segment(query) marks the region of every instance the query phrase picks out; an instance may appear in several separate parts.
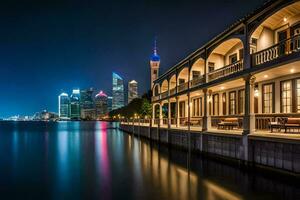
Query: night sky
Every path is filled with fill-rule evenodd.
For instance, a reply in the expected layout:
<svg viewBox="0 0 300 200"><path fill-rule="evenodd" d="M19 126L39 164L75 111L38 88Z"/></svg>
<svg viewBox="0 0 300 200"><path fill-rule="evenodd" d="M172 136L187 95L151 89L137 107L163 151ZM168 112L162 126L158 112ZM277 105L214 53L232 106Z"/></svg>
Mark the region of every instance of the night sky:
<svg viewBox="0 0 300 200"><path fill-rule="evenodd" d="M58 0L38 0L34 1L30 0L6 0L0 2L0 88L1 92L0 101L0 117L5 117L16 114L31 115L44 109L57 112L57 97L62 90L70 94L72 89L77 87L82 89L91 87L111 93L111 73L114 71L124 78L126 82L131 79L137 80L139 84L139 93L142 94L150 88L150 77L149 58L152 52L153 40L157 35L158 45L158 52L161 57L161 73L198 48L240 18L262 5L265 0L253 0L249 1L235 0L205 1L147 0L126 1Z"/></svg>

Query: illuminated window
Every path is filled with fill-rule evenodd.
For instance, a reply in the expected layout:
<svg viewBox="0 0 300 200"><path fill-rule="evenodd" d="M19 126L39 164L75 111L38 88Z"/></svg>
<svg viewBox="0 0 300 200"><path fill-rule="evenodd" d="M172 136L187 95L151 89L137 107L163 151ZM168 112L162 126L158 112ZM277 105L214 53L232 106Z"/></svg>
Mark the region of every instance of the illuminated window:
<svg viewBox="0 0 300 200"><path fill-rule="evenodd" d="M186 117L185 116L185 101L181 101L180 103L179 101L179 114L180 118Z"/></svg>
<svg viewBox="0 0 300 200"><path fill-rule="evenodd" d="M291 81L283 81L285 82L281 82L281 112L284 113L291 113L292 109L292 85Z"/></svg>
<svg viewBox="0 0 300 200"><path fill-rule="evenodd" d="M273 84L266 84L264 85L263 86L263 113L273 113Z"/></svg>
<svg viewBox="0 0 300 200"><path fill-rule="evenodd" d="M297 112L300 113L300 79L297 79L296 85L297 99Z"/></svg>
<svg viewBox="0 0 300 200"><path fill-rule="evenodd" d="M218 116L219 114L219 96L220 95L216 94L214 95L213 96L213 115Z"/></svg>
<svg viewBox="0 0 300 200"><path fill-rule="evenodd" d="M196 98L192 100L193 104L193 110L192 115L193 117L197 117L202 116L202 98Z"/></svg>
<svg viewBox="0 0 300 200"><path fill-rule="evenodd" d="M245 90L239 90L238 93L238 106L239 106L238 108L239 114L243 114L244 112L244 104L245 94Z"/></svg>
<svg viewBox="0 0 300 200"><path fill-rule="evenodd" d="M231 115L235 115L236 113L236 92L234 91L235 92L230 92L229 95L229 114Z"/></svg>

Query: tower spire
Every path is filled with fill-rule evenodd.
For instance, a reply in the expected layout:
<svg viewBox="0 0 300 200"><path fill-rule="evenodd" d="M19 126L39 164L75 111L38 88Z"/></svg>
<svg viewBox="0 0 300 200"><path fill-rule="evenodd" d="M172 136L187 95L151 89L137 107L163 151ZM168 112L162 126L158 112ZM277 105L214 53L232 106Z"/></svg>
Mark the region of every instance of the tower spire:
<svg viewBox="0 0 300 200"><path fill-rule="evenodd" d="M154 48L153 50L154 52L153 51L154 55L157 55L157 38L155 35L154 42Z"/></svg>

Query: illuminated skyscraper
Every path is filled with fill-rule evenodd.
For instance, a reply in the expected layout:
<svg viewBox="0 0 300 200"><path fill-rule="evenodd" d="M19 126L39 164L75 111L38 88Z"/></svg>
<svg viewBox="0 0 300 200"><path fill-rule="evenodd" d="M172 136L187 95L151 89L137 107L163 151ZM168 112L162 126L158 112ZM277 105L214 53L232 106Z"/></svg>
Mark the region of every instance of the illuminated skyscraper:
<svg viewBox="0 0 300 200"><path fill-rule="evenodd" d="M93 96L93 88L91 88L89 89L81 90L80 93L80 108L81 118L86 120L90 120L95 119L95 112Z"/></svg>
<svg viewBox="0 0 300 200"><path fill-rule="evenodd" d="M71 96L70 97L70 118L75 120L79 120L80 118L80 90L78 89L74 89Z"/></svg>
<svg viewBox="0 0 300 200"><path fill-rule="evenodd" d="M112 96L108 96L108 112L112 111L112 98L113 100Z"/></svg>
<svg viewBox="0 0 300 200"><path fill-rule="evenodd" d="M100 91L95 97L96 116L98 120L99 119L100 119L104 117L108 112L108 96L102 91Z"/></svg>
<svg viewBox="0 0 300 200"><path fill-rule="evenodd" d="M128 85L128 104L134 99L138 97L138 83L134 80L133 80L129 82Z"/></svg>
<svg viewBox="0 0 300 200"><path fill-rule="evenodd" d="M58 108L59 118L62 119L68 119L69 117L69 106L70 100L68 94L64 93L61 93L58 97Z"/></svg>
<svg viewBox="0 0 300 200"><path fill-rule="evenodd" d="M112 92L113 96L112 105L112 110L114 110L120 108L124 106L124 87L123 80L118 74L114 73L112 75L112 86L113 84Z"/></svg>

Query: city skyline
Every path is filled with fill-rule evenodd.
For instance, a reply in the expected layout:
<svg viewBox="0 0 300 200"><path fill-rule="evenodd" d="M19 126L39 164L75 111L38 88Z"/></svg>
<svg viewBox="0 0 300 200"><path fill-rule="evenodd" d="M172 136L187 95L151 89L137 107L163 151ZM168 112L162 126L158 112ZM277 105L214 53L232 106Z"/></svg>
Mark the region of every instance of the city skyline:
<svg viewBox="0 0 300 200"><path fill-rule="evenodd" d="M165 71L186 55L191 53L213 35L220 33L225 27L254 9L261 5L264 0L256 0L251 2L229 1L218 1L219 6L215 6L216 2L189 1L185 2L153 2L143 1L127 3L119 2L106 2L105 7L100 1L90 5L80 2L73 2L72 6L66 1L55 2L43 1L18 2L15 7L14 1L3 2L1 8L1 18L0 23L3 28L1 34L1 58L0 89L5 92L0 102L0 113L0 117L5 117L17 114L24 115L34 113L39 110L56 110L57 104L57 96L62 89L75 87L84 88L94 87L106 91L111 87L111 82L104 79L114 71L119 72L126 81L135 78L140 85L138 93L142 94L150 89L149 76L149 56L151 55L154 37L157 36L158 46L161 58L161 72ZM210 22L206 22L205 16L212 11L218 15ZM113 7L115 12L109 13ZM125 34L119 37L120 32ZM14 18L9 17L14 13Z"/></svg>

